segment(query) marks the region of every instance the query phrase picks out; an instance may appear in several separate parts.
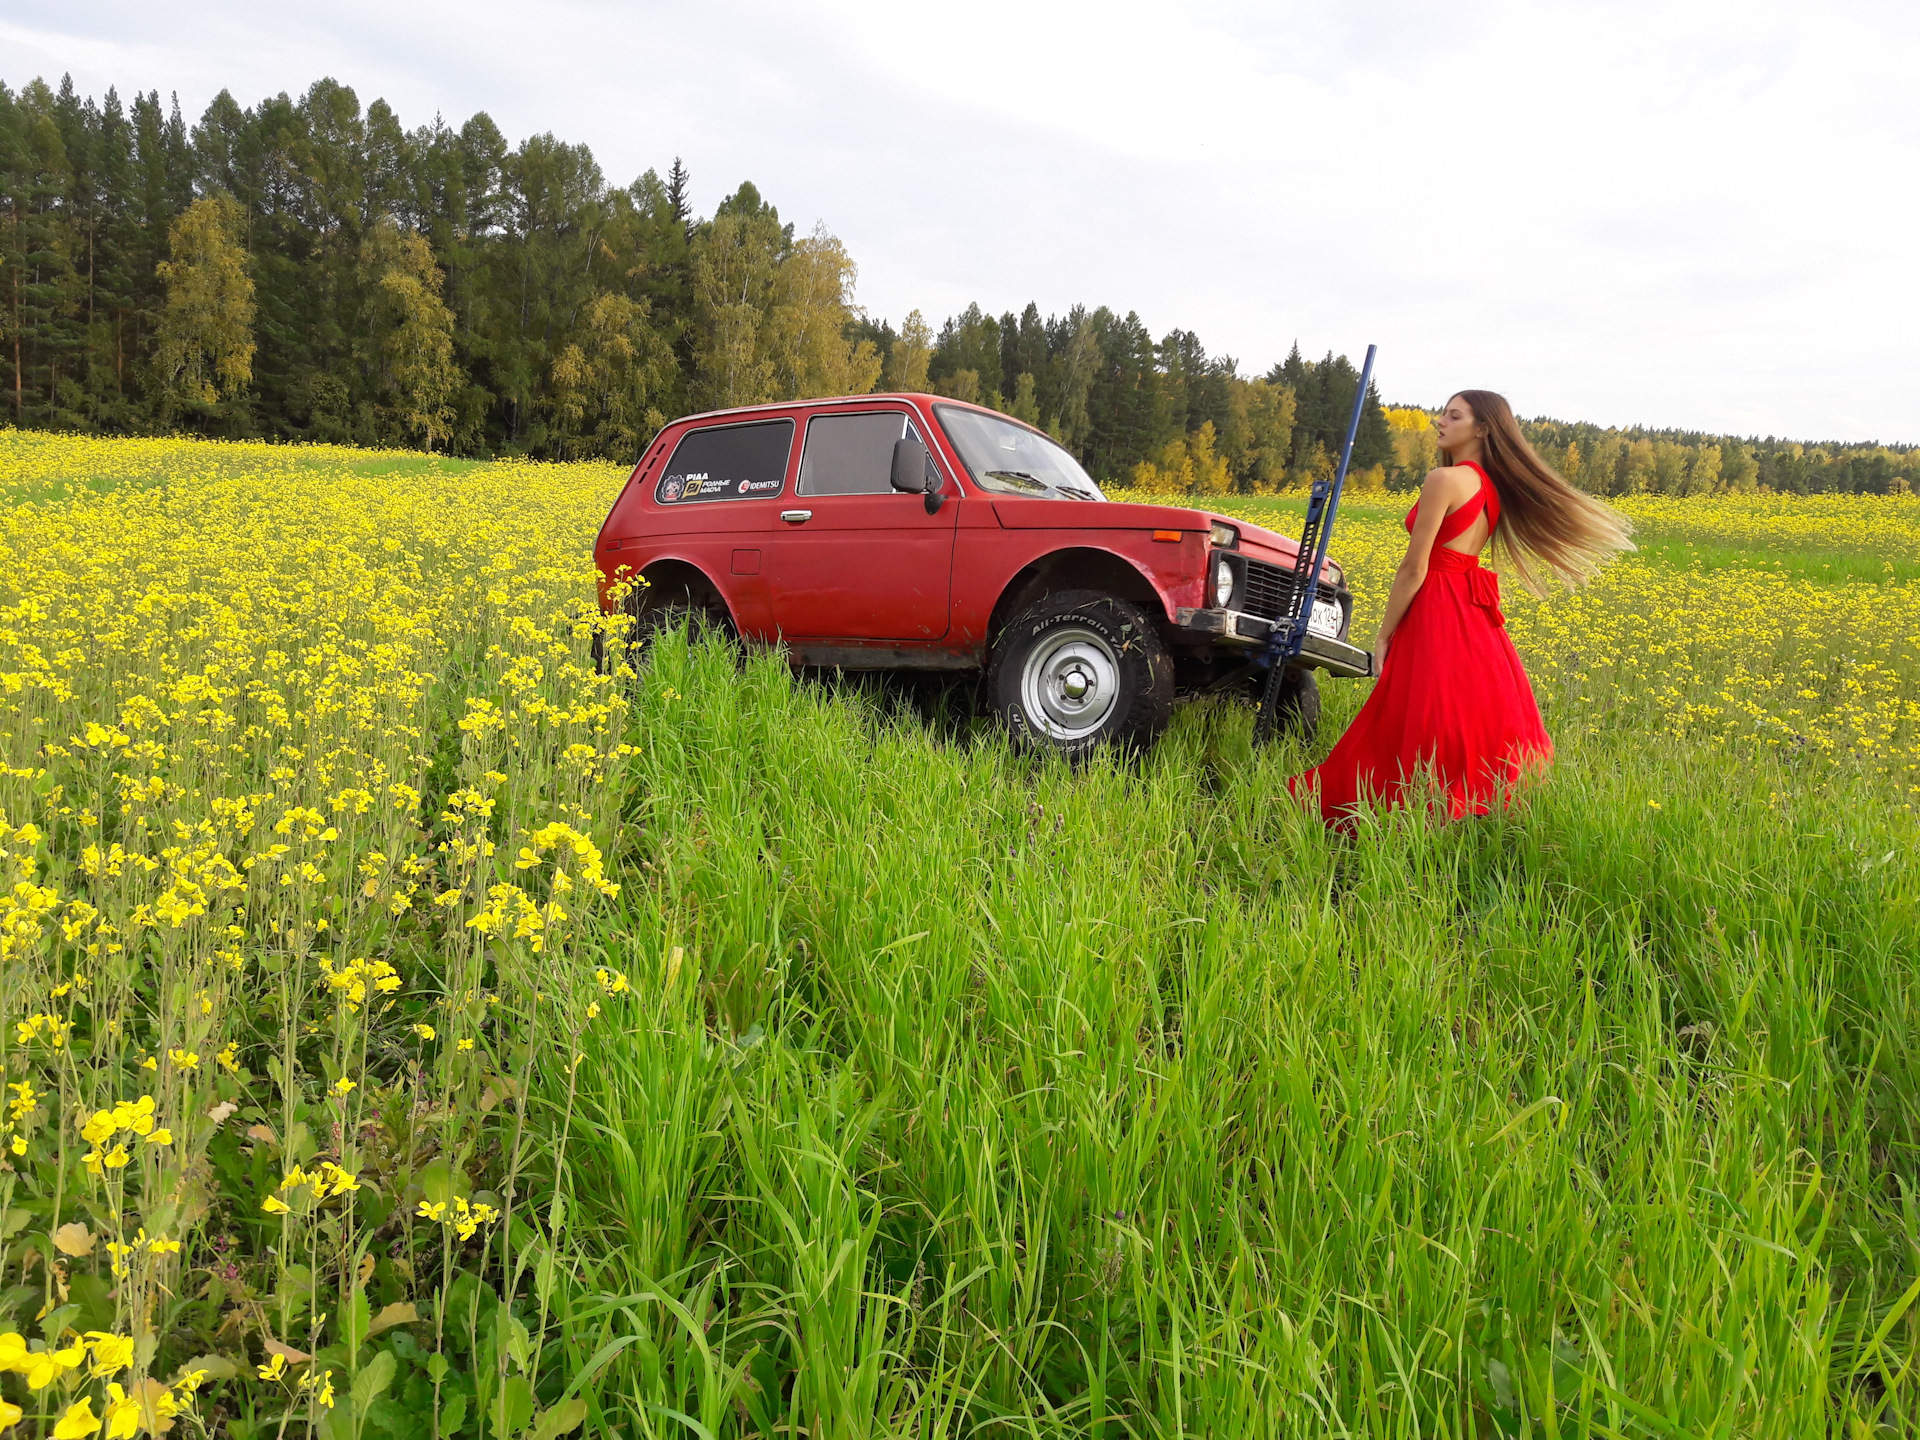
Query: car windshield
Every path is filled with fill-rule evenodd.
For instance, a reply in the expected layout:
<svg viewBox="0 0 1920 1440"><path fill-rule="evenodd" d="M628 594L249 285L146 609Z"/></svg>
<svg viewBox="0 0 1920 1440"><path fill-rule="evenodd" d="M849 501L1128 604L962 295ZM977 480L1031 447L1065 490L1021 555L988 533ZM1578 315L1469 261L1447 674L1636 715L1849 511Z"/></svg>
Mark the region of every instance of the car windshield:
<svg viewBox="0 0 1920 1440"><path fill-rule="evenodd" d="M937 406L938 416L976 483L988 491L999 494L1098 501L1106 499L1099 487L1065 449L1024 426L978 411L952 406Z"/></svg>

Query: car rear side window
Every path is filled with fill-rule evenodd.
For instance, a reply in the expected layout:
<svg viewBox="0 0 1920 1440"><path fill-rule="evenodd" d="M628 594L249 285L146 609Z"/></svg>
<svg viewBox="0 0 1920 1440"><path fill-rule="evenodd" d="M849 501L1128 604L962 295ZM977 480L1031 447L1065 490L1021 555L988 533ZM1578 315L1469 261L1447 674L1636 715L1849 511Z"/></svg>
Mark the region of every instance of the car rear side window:
<svg viewBox="0 0 1920 1440"><path fill-rule="evenodd" d="M782 420L696 429L681 437L656 486L656 501L668 505L777 496L782 491L794 432L792 420Z"/></svg>
<svg viewBox="0 0 1920 1440"><path fill-rule="evenodd" d="M799 496L819 496L892 493L891 476L894 444L912 429L908 415L903 411L866 412L855 414L818 416L809 421L798 486Z"/></svg>

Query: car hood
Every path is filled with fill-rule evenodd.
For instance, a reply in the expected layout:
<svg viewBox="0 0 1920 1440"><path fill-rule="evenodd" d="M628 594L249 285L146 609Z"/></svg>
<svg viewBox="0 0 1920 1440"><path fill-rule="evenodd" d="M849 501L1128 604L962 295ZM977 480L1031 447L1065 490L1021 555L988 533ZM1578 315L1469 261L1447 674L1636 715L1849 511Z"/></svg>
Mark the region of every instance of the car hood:
<svg viewBox="0 0 1920 1440"><path fill-rule="evenodd" d="M1240 552L1292 568L1299 549L1297 540L1238 517L1186 507L1130 502L1099 502L996 497L990 502L1002 528L1065 530L1085 532L1172 529L1206 533L1215 521L1232 527L1240 534ZM1329 556L1322 579L1337 586L1345 579L1339 565Z"/></svg>

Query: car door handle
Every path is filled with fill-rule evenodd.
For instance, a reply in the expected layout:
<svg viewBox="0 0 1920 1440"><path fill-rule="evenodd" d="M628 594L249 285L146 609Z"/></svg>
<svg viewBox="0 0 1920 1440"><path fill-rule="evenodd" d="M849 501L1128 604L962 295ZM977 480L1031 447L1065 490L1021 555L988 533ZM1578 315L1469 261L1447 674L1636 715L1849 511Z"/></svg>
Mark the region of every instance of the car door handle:
<svg viewBox="0 0 1920 1440"><path fill-rule="evenodd" d="M799 524L804 523L810 519L812 514L812 510L794 509L781 512L780 518L785 522L791 524Z"/></svg>

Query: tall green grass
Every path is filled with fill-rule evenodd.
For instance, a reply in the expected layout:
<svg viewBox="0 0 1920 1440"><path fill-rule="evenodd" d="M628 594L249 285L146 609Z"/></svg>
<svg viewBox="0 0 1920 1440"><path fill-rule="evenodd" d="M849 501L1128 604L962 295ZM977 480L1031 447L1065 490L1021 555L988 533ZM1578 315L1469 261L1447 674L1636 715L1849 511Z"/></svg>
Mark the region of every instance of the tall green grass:
<svg viewBox="0 0 1920 1440"><path fill-rule="evenodd" d="M622 1435L1779 1435L1902 1433L1915 1422L1915 936L1920 930L1910 815L1868 781L1608 732L1567 736L1554 774L1514 816L1443 828L1400 814L1339 842L1285 800L1283 778L1310 758L1295 746L1254 754L1244 709L1189 707L1152 755L1073 769L1010 755L995 738L943 731L879 697L793 681L780 663L664 644L636 697L634 770L618 858L628 889L598 943L634 983L587 1032L573 1095L554 1066L535 1101L573 1116L560 1190L577 1271L565 1298L567 1345L595 1424Z"/></svg>

